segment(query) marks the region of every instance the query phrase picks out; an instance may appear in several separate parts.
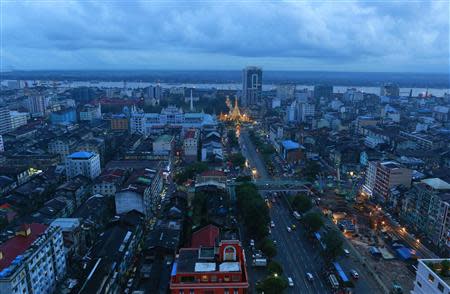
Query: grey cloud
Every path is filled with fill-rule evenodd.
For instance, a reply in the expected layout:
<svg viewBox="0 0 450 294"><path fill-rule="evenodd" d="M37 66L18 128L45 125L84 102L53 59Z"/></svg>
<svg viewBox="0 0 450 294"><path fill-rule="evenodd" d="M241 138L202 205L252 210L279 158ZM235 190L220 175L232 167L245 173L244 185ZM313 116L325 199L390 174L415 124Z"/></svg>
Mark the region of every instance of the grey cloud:
<svg viewBox="0 0 450 294"><path fill-rule="evenodd" d="M3 33L4 46L9 56L6 61L19 59L11 56L22 51L33 52L45 59L42 50L67 52L61 55L74 61L97 59L103 53L107 62L115 57L122 59L120 54L135 54L139 56L155 56L159 52L183 53L183 56L200 56L211 59L220 56L231 56L245 58L285 58L287 63L294 59L316 62L364 64L366 60L392 60L394 56L402 56L403 63L414 63L414 60L430 58L448 60L449 44L449 24L448 2L399 2L391 3L375 1L333 2L307 2L230 1L226 2L148 1L98 2L80 0L51 5L43 5L10 3L5 6ZM221 63L220 57L216 62Z"/></svg>

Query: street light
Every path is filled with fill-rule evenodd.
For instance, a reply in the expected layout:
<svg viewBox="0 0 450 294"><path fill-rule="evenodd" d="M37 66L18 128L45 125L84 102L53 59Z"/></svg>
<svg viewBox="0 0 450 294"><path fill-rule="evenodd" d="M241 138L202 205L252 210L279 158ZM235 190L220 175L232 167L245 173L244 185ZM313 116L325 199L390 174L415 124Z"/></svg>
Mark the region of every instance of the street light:
<svg viewBox="0 0 450 294"><path fill-rule="evenodd" d="M276 273L274 273L274 277L278 277L278 274Z"/></svg>

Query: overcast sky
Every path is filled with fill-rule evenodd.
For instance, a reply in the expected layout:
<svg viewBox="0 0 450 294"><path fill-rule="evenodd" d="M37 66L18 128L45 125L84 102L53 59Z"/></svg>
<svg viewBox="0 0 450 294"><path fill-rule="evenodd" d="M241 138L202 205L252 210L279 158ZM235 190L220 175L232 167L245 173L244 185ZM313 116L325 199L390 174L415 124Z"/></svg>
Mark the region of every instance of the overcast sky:
<svg viewBox="0 0 450 294"><path fill-rule="evenodd" d="M12 0L0 0L2 4L2 57L2 70L68 69L239 69L247 65L259 65L268 70L292 70L441 72L449 73L449 1L382 1L378 0L352 1L276 1L260 0L185 1L81 0L50 0L27 2Z"/></svg>

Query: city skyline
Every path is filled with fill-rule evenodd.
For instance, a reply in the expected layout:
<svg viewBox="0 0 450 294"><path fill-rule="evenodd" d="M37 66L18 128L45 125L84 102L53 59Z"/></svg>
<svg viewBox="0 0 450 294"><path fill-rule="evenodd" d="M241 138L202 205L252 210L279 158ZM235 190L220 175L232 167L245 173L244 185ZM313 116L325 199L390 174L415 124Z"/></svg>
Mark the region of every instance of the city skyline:
<svg viewBox="0 0 450 294"><path fill-rule="evenodd" d="M130 1L125 4L114 1L56 3L52 1L41 1L37 4L9 2L2 2L2 71L17 70L61 70L65 69L90 70L98 69L113 70L126 69L209 70L216 69L225 70L242 68L248 65L257 64L265 70L291 70L381 72L428 72L447 73L449 66L449 44L448 40L449 10L447 1L386 2L342 1L337 5L326 2L312 3L308 1L275 3L271 1L248 1L241 3L234 1L215 3L208 1L187 2L183 1Z"/></svg>

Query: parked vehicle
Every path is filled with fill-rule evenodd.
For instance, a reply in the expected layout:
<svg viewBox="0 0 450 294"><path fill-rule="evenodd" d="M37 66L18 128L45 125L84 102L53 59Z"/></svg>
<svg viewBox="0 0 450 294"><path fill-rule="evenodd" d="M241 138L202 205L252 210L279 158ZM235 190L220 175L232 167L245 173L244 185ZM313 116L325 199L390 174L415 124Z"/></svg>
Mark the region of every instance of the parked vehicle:
<svg viewBox="0 0 450 294"><path fill-rule="evenodd" d="M265 258L255 258L257 259L253 259L252 265L255 267L266 267L267 265L267 259Z"/></svg>
<svg viewBox="0 0 450 294"><path fill-rule="evenodd" d="M289 232L293 231L292 230L288 225L287 230Z"/></svg>
<svg viewBox="0 0 450 294"><path fill-rule="evenodd" d="M351 276L355 279L358 279L359 277L359 275L357 271L353 269L351 270L350 271Z"/></svg>
<svg viewBox="0 0 450 294"><path fill-rule="evenodd" d="M286 278L288 279L288 283L289 287L294 287L294 283L292 278L290 277Z"/></svg>
<svg viewBox="0 0 450 294"><path fill-rule="evenodd" d="M300 212L299 214L297 211L294 211L293 214L294 218L297 218L295 219L300 220L301 218Z"/></svg>
<svg viewBox="0 0 450 294"><path fill-rule="evenodd" d="M314 279L313 275L312 274L312 273L307 272L306 275L307 280L309 281L313 281Z"/></svg>

